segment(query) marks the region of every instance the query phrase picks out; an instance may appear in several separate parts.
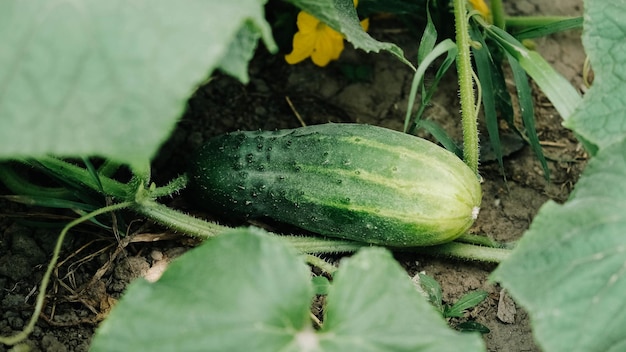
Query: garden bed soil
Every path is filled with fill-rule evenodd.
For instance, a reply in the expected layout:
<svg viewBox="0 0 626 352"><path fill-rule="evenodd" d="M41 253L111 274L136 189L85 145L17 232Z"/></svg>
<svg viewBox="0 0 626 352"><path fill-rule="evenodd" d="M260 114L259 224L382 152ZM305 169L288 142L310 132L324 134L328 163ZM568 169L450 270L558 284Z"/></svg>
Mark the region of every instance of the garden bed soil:
<svg viewBox="0 0 626 352"><path fill-rule="evenodd" d="M219 73L207 84L199 88L189 102L187 111L170 139L163 147L154 165L154 177L162 184L184 169L189 154L211 136L232 130L279 129L330 122L350 122L374 124L398 130L402 129L412 75L410 70L391 55L368 54L347 48L339 61L321 69L308 62L292 66L287 65L281 55L271 55L260 51L250 65L251 81L246 85ZM136 236L120 241L92 226L82 226L66 242L59 268L50 288L44 313L27 342L32 351L86 351L96 326L103 319L131 280L140 276L157 276L169 262L196 244L195 240L166 232L137 218L129 227ZM484 179L482 209L471 231L502 242L517 241L528 227L541 205L551 199L561 203L566 200L586 162L586 155L572 133L561 126L561 118L543 95L535 88L536 122L551 173L551 180L545 180L540 164L530 149L517 141L505 144L507 151L503 170L487 156L481 161L480 172ZM483 335L489 351L539 351L533 340L528 314L513 302L499 286L488 280L495 265L400 253L397 258L411 276L421 271L435 278L443 286L443 300L450 304L466 293L480 289L488 291L488 298L451 325L468 320L474 320L488 327L490 332ZM41 209L23 208L2 202L0 225L0 334L5 336L19 331L29 319L37 289L59 228L31 230L18 223L17 218L32 220L50 216L60 220L61 215ZM580 30L535 40L536 48L552 65L578 88L582 88L581 73L585 56L580 41ZM440 124L460 140L459 102L455 75L449 74L442 82L426 115ZM552 2L534 0L507 3L507 13L519 15L545 14L558 15L581 15L583 2L577 0L563 0ZM416 57L417 39L387 23L371 23L371 34L378 39L398 43L410 59ZM348 78L344 71L358 66L365 68L365 78L358 81ZM169 205L192 212L183 195L171 200ZM0 352L8 350L8 346L0 346Z"/></svg>

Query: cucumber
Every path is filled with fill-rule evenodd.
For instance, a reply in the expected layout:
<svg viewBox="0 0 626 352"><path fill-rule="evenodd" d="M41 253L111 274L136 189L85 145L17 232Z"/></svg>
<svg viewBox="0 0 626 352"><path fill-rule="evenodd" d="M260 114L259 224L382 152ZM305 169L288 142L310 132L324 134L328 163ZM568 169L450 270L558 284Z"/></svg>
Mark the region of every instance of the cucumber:
<svg viewBox="0 0 626 352"><path fill-rule="evenodd" d="M294 129L271 131L243 131L230 133L212 138L193 156L189 172L191 194L200 207L250 219L267 217L323 235L394 247L428 246L449 242L467 231L476 219L481 201L481 188L476 175L454 154L424 139L376 126L357 124L324 124Z"/></svg>

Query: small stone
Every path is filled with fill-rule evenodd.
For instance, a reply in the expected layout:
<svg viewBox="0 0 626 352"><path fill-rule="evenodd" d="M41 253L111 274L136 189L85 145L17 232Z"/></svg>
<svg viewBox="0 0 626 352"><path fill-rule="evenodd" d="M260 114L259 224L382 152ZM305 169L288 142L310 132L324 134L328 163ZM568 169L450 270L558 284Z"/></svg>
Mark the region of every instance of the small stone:
<svg viewBox="0 0 626 352"><path fill-rule="evenodd" d="M163 259L163 254L162 252L157 250L153 250L150 254L151 259L156 260L154 261L159 261Z"/></svg>
<svg viewBox="0 0 626 352"><path fill-rule="evenodd" d="M500 293L500 297L499 299L497 313L497 318L504 323L511 324L515 323L515 319L516 311L515 303L511 297L507 294L504 288Z"/></svg>

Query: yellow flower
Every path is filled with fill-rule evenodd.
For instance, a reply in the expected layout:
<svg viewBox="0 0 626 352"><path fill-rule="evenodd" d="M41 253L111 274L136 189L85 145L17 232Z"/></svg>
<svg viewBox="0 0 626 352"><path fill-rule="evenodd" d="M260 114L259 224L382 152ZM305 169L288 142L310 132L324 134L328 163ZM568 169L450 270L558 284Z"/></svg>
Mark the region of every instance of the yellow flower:
<svg viewBox="0 0 626 352"><path fill-rule="evenodd" d="M285 56L285 60L290 64L296 64L310 57L317 66L323 67L333 60L337 60L344 48L344 39L343 35L311 15L301 10L297 18L297 23L298 31L293 37L293 51ZM366 31L369 25L369 19L361 20L361 25Z"/></svg>
<svg viewBox="0 0 626 352"><path fill-rule="evenodd" d="M469 0L469 1L473 8L481 14L485 19L489 20L490 18L490 10L484 0Z"/></svg>

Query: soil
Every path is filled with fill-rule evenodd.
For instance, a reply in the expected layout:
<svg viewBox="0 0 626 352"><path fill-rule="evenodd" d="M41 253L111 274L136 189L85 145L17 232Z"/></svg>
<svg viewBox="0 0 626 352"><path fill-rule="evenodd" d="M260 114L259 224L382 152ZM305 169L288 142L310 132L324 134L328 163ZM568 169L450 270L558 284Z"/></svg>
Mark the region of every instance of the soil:
<svg viewBox="0 0 626 352"><path fill-rule="evenodd" d="M177 175L171 170L184 170L187 155L213 135L234 130L291 128L328 122L354 122L371 124L402 130L412 76L408 68L388 54L367 54L347 47L340 60L321 69L308 62L292 66L286 65L281 55L271 55L260 50L250 65L250 84L244 85L225 75L217 74L190 99L187 111L171 138L163 147L153 166L156 182L162 184ZM119 242L95 226L84 226L67 241L50 289L43 314L26 343L34 351L86 351L95 328L131 280L140 276L156 277L169 262L194 245L196 241L166 233L137 219L127 224L134 237ZM546 182L539 163L529 147L513 142L504 163L504 177L498 165L485 157L479 170L484 179L482 210L471 232L485 235L500 242L511 242L520 238L543 203L550 199L561 202L566 200L586 162L586 155L572 133L561 126L561 118L543 95L535 88L537 130L550 164L551 180ZM25 227L23 220L50 218L65 221L62 214L3 203L0 218L0 333L4 336L16 333L26 324L31 314L35 295L59 229ZM485 290L490 294L485 301L451 324L473 320L489 328L490 332L483 335L489 351L539 351L533 340L528 314L513 302L499 286L488 279L494 265L450 260L419 255L404 254L396 256L411 276L423 271L441 283L445 303L452 303L468 292L479 289ZM535 40L537 50L561 73L582 91L582 68L585 57L580 40L580 30ZM443 81L426 115L459 139L459 104L455 75L449 74ZM555 15L582 15L582 0L564 0L549 2L527 0L506 3L508 15L550 14ZM416 37L384 22L371 21L370 32L375 38L400 44L409 58L416 57L417 43ZM346 69L362 68L365 75L358 80L345 76ZM171 200L171 206L188 209L184 195ZM8 350L8 346L0 346L0 352Z"/></svg>

